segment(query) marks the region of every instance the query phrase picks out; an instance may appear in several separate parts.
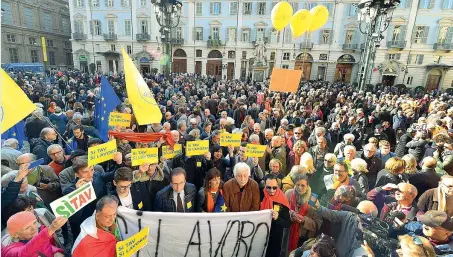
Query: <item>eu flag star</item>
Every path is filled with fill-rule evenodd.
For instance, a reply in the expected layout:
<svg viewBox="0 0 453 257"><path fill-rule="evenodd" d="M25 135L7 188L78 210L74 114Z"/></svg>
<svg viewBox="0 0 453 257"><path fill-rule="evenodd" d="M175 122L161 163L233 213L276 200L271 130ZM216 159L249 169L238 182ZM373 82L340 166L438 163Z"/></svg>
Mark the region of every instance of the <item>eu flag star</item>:
<svg viewBox="0 0 453 257"><path fill-rule="evenodd" d="M221 211L224 212L226 212L227 208L225 204L224 203L221 207Z"/></svg>
<svg viewBox="0 0 453 257"><path fill-rule="evenodd" d="M101 100L104 101L104 97L102 97Z"/></svg>
<svg viewBox="0 0 453 257"><path fill-rule="evenodd" d="M104 119L104 117L101 117L102 122Z"/></svg>
<svg viewBox="0 0 453 257"><path fill-rule="evenodd" d="M17 137L15 136L18 134L14 133L12 135L13 137Z"/></svg>

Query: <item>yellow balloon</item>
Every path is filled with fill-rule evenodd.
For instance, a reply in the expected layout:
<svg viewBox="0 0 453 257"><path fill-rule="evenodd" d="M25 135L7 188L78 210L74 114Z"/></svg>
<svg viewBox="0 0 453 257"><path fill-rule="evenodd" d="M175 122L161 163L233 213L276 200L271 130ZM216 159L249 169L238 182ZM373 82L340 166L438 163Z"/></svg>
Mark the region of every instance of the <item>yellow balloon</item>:
<svg viewBox="0 0 453 257"><path fill-rule="evenodd" d="M297 38L302 35L307 31L310 29L312 22L312 17L311 12L305 9L301 9L294 14L291 19L290 26L292 32L293 38Z"/></svg>
<svg viewBox="0 0 453 257"><path fill-rule="evenodd" d="M276 4L272 10L271 15L271 20L274 28L278 31L282 30L282 29L288 25L290 21L293 14L293 10L291 5L287 2L286 1L284 2L280 2Z"/></svg>
<svg viewBox="0 0 453 257"><path fill-rule="evenodd" d="M313 18L312 21L311 26L309 30L312 31L314 31L322 27L328 20L329 13L328 9L324 6L322 5L318 5L311 9L310 12L311 13Z"/></svg>

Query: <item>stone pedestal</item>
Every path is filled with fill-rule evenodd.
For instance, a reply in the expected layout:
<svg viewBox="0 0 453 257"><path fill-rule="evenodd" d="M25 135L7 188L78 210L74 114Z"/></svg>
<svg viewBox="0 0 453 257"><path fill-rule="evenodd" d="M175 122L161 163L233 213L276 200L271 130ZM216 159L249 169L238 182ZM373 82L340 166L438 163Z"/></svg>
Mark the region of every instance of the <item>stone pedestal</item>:
<svg viewBox="0 0 453 257"><path fill-rule="evenodd" d="M264 82L264 81L266 77L266 73L268 69L268 66L266 65L261 65L255 66L256 65L252 66L252 80L258 82Z"/></svg>

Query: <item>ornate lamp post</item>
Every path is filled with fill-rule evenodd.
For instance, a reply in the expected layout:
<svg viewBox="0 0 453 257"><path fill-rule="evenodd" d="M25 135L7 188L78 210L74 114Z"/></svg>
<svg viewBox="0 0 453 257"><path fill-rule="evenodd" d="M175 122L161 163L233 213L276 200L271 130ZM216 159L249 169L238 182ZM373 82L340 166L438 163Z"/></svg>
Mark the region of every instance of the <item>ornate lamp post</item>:
<svg viewBox="0 0 453 257"><path fill-rule="evenodd" d="M360 91L364 89L373 66L375 58L376 50L380 45L380 41L384 38L382 34L386 31L392 18L393 12L401 1L399 0L362 0L357 6L359 10L358 13L359 31L366 36L364 51L362 53L360 64L359 75L357 79Z"/></svg>
<svg viewBox="0 0 453 257"><path fill-rule="evenodd" d="M154 9L157 21L160 26L161 40L163 48L163 53L169 58L168 62L163 65L163 69L164 73L169 74L171 73L172 45L171 30L179 25L181 13L182 5L181 1L173 0L151 0L151 3L154 5Z"/></svg>

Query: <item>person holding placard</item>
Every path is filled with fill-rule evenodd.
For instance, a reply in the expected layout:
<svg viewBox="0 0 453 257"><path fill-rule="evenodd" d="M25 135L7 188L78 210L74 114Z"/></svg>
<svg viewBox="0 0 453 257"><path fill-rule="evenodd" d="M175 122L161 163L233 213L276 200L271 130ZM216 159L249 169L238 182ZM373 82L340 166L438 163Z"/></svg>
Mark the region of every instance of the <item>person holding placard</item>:
<svg viewBox="0 0 453 257"><path fill-rule="evenodd" d="M214 145L212 149L211 150L211 160L213 167L217 168L220 171L222 180L226 181L226 176L227 169L231 170L234 166L236 163L236 158L234 158L234 149L231 145L227 147L228 151L228 157L224 157L223 154L223 150L221 146L219 145Z"/></svg>
<svg viewBox="0 0 453 257"><path fill-rule="evenodd" d="M168 173L164 172L162 168L156 163L146 163L139 166L138 169L133 172L133 184L139 191L143 200L143 210L154 211L155 205L155 199L158 192L167 186L170 182L168 177Z"/></svg>
<svg viewBox="0 0 453 257"><path fill-rule="evenodd" d="M260 184L264 176L264 173L259 165L259 159L256 157L248 157L245 155L246 151L247 143L243 142L239 148L237 156L235 156L235 162L238 163L240 162L245 163L249 166L251 173L250 172L250 177L254 180L259 184ZM227 181L233 177L233 174L231 170L226 174L225 182L226 181Z"/></svg>
<svg viewBox="0 0 453 257"><path fill-rule="evenodd" d="M133 182L133 173L132 169L126 167L122 167L116 170L113 182L115 190L110 194L116 196L119 200L120 205L130 209L140 210L144 210L144 204L148 204L151 200L147 199L143 202L142 196L147 196L147 194L140 194L140 189L136 187L139 185ZM149 205L148 207L147 211L149 209Z"/></svg>

